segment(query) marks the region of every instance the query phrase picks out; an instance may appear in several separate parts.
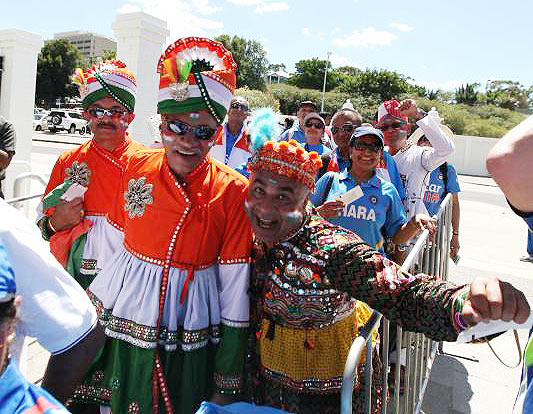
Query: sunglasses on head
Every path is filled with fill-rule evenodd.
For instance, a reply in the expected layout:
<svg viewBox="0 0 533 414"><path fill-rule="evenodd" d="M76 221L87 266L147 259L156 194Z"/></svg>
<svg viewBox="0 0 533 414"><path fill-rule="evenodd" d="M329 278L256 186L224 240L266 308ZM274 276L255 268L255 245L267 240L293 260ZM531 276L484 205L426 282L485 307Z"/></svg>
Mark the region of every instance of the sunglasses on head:
<svg viewBox="0 0 533 414"><path fill-rule="evenodd" d="M90 108L87 112L92 116L101 119L105 116L111 116L109 117L119 116L123 116L125 115L129 112L123 109L116 108L106 109L97 107L95 108Z"/></svg>
<svg viewBox="0 0 533 414"><path fill-rule="evenodd" d="M248 111L248 107L244 104L238 102L234 102L230 104L230 107L234 109L239 109L245 112Z"/></svg>
<svg viewBox="0 0 533 414"><path fill-rule="evenodd" d="M319 122L312 122L310 121L306 123L305 126L306 127L310 128L311 127L318 129L322 129L324 128L322 124Z"/></svg>
<svg viewBox="0 0 533 414"><path fill-rule="evenodd" d="M348 123L341 126L342 127L333 126L331 129L332 134L336 134L342 130L343 132L350 133L356 128L356 126L350 123Z"/></svg>
<svg viewBox="0 0 533 414"><path fill-rule="evenodd" d="M190 129L196 138L200 140L208 140L215 134L215 129L214 129L207 125L200 125L192 126L178 120L171 120L166 122L168 130L176 135L183 136L187 134Z"/></svg>
<svg viewBox="0 0 533 414"><path fill-rule="evenodd" d="M379 144L372 144L361 142L357 140L356 140L352 143L352 147L356 150L363 151L363 150L367 150L376 153L382 150L382 146Z"/></svg>
<svg viewBox="0 0 533 414"><path fill-rule="evenodd" d="M380 126L379 129L383 131L386 131L390 129L396 129L400 128L406 124L402 122L396 122L398 123L394 123Z"/></svg>

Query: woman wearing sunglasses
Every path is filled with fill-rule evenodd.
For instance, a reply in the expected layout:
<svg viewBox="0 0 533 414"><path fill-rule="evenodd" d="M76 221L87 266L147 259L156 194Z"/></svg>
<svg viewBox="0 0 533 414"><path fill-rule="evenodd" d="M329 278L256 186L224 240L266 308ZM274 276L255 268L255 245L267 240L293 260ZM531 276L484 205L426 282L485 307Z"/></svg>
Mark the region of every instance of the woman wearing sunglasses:
<svg viewBox="0 0 533 414"><path fill-rule="evenodd" d="M307 115L304 120L304 126L305 142L304 146L305 150L309 152L313 151L322 154L326 151L331 150L330 143L324 138L328 136L324 134L325 128L325 120L317 113L314 112Z"/></svg>
<svg viewBox="0 0 533 414"><path fill-rule="evenodd" d="M203 38L192 37L178 40L167 48L158 65L160 77L158 109L162 117L161 132L164 150L141 151L126 167L122 182L123 189L118 192L124 230L124 246L115 254L113 262L99 273L88 292L98 309L107 335L104 350L86 377L85 385L75 397L110 407L114 414L137 412L194 413L203 399L225 404L241 390L250 302L247 293L251 244L251 228L243 207L248 181L236 172L207 155L230 105L236 81L236 65L231 54L222 44Z"/></svg>
<svg viewBox="0 0 533 414"><path fill-rule="evenodd" d="M311 198L320 215L333 223L348 229L358 234L363 240L384 254L384 243L386 238L391 238L395 244L404 244L426 227L433 229L435 225L430 217L422 215L415 216L412 220L408 221L404 212L401 200L395 187L389 182L377 176L376 168L381 158L384 146L383 133L372 127L360 127L355 129L350 140L350 147L349 152L351 164L346 171L339 173L328 172L317 182L315 192ZM346 203L340 200L341 195L349 192L354 195Z"/></svg>

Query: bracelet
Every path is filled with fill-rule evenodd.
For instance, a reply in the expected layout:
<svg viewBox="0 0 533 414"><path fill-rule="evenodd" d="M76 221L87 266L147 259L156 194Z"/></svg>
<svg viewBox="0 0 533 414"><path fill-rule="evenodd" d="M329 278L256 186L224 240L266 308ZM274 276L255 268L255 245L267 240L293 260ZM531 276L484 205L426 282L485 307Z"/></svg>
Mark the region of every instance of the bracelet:
<svg viewBox="0 0 533 414"><path fill-rule="evenodd" d="M48 223L47 223L49 228L53 233L57 233L57 230L52 226L51 222L51 218L48 218Z"/></svg>
<svg viewBox="0 0 533 414"><path fill-rule="evenodd" d="M459 233L460 232L452 232L453 235L457 235L458 237Z"/></svg>

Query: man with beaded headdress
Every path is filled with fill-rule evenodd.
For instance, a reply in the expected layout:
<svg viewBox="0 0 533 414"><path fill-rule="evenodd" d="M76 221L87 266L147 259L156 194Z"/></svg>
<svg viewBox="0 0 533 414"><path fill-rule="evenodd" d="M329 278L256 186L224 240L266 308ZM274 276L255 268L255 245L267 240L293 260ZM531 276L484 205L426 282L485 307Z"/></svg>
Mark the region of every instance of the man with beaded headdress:
<svg viewBox="0 0 533 414"><path fill-rule="evenodd" d="M52 253L85 290L95 276L122 243L121 227L112 215L114 197L125 165L130 156L145 147L128 136L127 128L133 119L137 86L134 74L119 60L110 60L94 66L86 71L77 68L72 80L78 85L84 110L83 117L87 120L94 135L91 139L77 148L63 153L56 162L39 208L38 225L44 239L49 240Z"/></svg>
<svg viewBox="0 0 533 414"><path fill-rule="evenodd" d="M314 187L314 176L322 164L318 154L306 152L296 141L284 142L264 141L278 136L273 127L267 127L269 115L262 114L251 121L252 145L256 150L249 164L251 174L246 207L256 239L254 243L251 279L251 358L250 399L257 403L276 407L292 413L339 413L340 391L345 361L351 344L368 315L358 304L363 301L409 331L421 332L434 339L453 341L466 326L484 319L500 319L524 321L529 314L529 306L523 294L508 284L495 279L474 278L471 285L458 286L421 274L415 277L402 271L399 267L366 244L358 235L323 220L309 207L308 198ZM355 395L353 412L362 412L362 399ZM378 412L380 407L373 401L373 412ZM354 393L363 385L356 380ZM374 391L379 391L379 386L373 386Z"/></svg>
<svg viewBox="0 0 533 414"><path fill-rule="evenodd" d="M116 214L124 229L124 244L116 253L113 260L97 276L88 289L107 336L103 352L75 396L75 400L109 406L113 413L193 413L203 399L226 403L241 391L249 315L248 281L251 244L251 229L243 207L248 181L234 170L212 159L208 154L228 109L236 83L236 65L230 52L220 43L204 38L190 37L177 40L166 49L157 65L160 76L158 109L162 117L161 132L164 150L142 150L131 158L124 172Z"/></svg>

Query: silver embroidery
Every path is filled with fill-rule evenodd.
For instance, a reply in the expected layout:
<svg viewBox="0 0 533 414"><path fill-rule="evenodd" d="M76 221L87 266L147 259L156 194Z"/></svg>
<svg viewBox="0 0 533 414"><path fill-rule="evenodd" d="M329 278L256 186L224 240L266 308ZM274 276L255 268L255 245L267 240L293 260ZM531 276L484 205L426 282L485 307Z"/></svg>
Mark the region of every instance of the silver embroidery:
<svg viewBox="0 0 533 414"><path fill-rule="evenodd" d="M71 167L66 169L65 172L68 181L73 183L77 183L83 186L87 187L90 181L91 173L87 163L83 162L79 163L76 161L74 161L71 166Z"/></svg>
<svg viewBox="0 0 533 414"><path fill-rule="evenodd" d="M146 177L142 177L137 180L133 179L129 180L128 185L128 189L124 195L125 202L124 207L130 218L140 217L144 215L146 205L154 203L151 193L153 189L153 184L146 184Z"/></svg>

